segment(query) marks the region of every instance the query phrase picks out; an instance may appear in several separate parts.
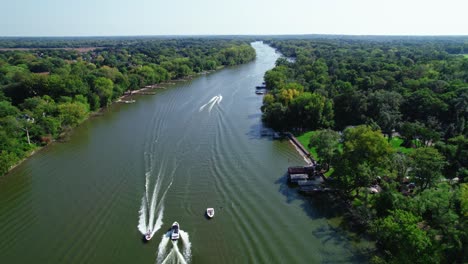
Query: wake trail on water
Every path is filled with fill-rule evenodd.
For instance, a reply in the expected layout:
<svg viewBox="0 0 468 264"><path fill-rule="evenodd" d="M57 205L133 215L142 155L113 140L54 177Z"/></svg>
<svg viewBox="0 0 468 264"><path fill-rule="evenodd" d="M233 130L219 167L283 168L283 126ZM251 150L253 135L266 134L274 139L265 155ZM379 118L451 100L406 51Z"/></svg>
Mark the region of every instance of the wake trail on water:
<svg viewBox="0 0 468 264"><path fill-rule="evenodd" d="M145 235L147 232L147 213L146 215L147 209L147 204L146 197L145 195L142 199L142 202L139 213L140 217L139 218L138 230L139 230L141 234Z"/></svg>
<svg viewBox="0 0 468 264"><path fill-rule="evenodd" d="M164 205L166 195L172 185L175 168L173 170L168 176L166 170L167 164L166 160L160 161L159 168L156 175L153 173L156 166L156 159L154 154L156 150L156 143L154 142L149 146L150 151L145 153L145 165L146 169L145 176L145 190L143 195L139 213L138 229L142 235L150 234L151 238L163 225ZM160 196L162 188L165 188L163 193ZM167 184L167 177L171 181Z"/></svg>
<svg viewBox="0 0 468 264"><path fill-rule="evenodd" d="M214 101L217 100L218 96L215 96L209 100L206 104L202 105L199 109L200 112L208 105Z"/></svg>
<svg viewBox="0 0 468 264"><path fill-rule="evenodd" d="M180 237L183 243L183 247L184 251L183 250L183 255L186 261L191 259L191 242L190 242L188 233L182 230L180 230Z"/></svg>
<svg viewBox="0 0 468 264"><path fill-rule="evenodd" d="M216 100L212 102L209 108L208 112L210 113L212 109L218 100L218 97Z"/></svg>
<svg viewBox="0 0 468 264"><path fill-rule="evenodd" d="M203 105L199 108L199 112L203 111L205 107L209 106L208 108L208 112L211 112L212 108L213 110L214 105L219 105L223 98L222 95L217 95L210 99L207 103Z"/></svg>
<svg viewBox="0 0 468 264"><path fill-rule="evenodd" d="M170 240L171 230L163 235L160 243L158 247L158 252L157 259L156 263L161 263L164 261L166 254L167 246Z"/></svg>
<svg viewBox="0 0 468 264"><path fill-rule="evenodd" d="M189 237L188 233L182 230L179 230L180 235L180 239L182 242L182 253L180 252L178 244L179 240L175 241L171 241L171 231L169 231L163 235L160 243L158 247L158 253L156 263L162 263L160 264L169 263L189 263L191 258L191 242L189 241ZM169 253L167 253L169 248L170 248Z"/></svg>

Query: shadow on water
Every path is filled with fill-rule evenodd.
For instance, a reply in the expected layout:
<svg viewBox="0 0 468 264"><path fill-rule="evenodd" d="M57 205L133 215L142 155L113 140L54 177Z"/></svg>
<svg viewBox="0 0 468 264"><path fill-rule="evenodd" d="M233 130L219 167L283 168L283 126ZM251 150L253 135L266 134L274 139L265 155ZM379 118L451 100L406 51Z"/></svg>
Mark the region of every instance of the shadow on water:
<svg viewBox="0 0 468 264"><path fill-rule="evenodd" d="M254 113L256 114L251 114L247 116L247 119L251 120L252 119L257 119L261 118L262 114L263 113Z"/></svg>
<svg viewBox="0 0 468 264"><path fill-rule="evenodd" d="M367 240L361 234L354 232L350 232L348 227L343 220L346 213L346 205L339 198L329 194L322 194L311 196L307 196L299 193L297 185L289 183L287 179L287 171L274 182L279 186L278 191L285 197L288 204L298 201L300 201L300 206L309 217L314 220L325 219L328 225L323 225L311 231L312 235L319 240L322 245L341 246L354 254L342 262L335 260L333 252L320 252L324 256L330 256L331 261L325 261L321 263L363 263L368 262L371 257L375 252L375 248L364 245Z"/></svg>
<svg viewBox="0 0 468 264"><path fill-rule="evenodd" d="M247 135L249 139L268 139L273 140L274 132L272 129L264 127L261 123L258 123L251 125L247 133L245 134ZM247 118L254 118L253 115L252 115Z"/></svg>

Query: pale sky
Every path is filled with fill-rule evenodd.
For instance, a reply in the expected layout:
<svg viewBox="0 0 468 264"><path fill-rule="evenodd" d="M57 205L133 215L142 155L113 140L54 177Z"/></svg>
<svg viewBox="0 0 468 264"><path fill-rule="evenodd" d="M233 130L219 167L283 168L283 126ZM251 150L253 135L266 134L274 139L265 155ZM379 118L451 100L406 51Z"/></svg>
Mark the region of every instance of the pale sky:
<svg viewBox="0 0 468 264"><path fill-rule="evenodd" d="M468 35L468 0L301 0L126 0L0 0L0 36L101 36L144 35L202 35L301 34L337 34L360 35Z"/></svg>

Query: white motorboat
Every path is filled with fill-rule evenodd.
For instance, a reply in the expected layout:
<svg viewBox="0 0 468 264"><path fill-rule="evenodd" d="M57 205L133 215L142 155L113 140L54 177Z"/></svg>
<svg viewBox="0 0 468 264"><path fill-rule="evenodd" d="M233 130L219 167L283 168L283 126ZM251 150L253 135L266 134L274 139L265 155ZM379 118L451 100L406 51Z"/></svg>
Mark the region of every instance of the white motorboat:
<svg viewBox="0 0 468 264"><path fill-rule="evenodd" d="M151 234L151 230L150 230L146 233L145 238L148 242L152 237Z"/></svg>
<svg viewBox="0 0 468 264"><path fill-rule="evenodd" d="M171 228L171 239L174 240L178 240L179 238L179 230L180 228L178 223L176 222L174 222Z"/></svg>
<svg viewBox="0 0 468 264"><path fill-rule="evenodd" d="M207 208L206 211L206 213L209 218L213 218L214 216L214 208Z"/></svg>

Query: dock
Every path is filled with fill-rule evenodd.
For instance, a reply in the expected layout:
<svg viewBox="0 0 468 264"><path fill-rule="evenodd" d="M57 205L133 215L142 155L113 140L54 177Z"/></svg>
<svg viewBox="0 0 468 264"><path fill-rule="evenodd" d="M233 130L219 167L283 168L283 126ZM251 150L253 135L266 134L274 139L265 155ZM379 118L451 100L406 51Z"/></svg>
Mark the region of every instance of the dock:
<svg viewBox="0 0 468 264"><path fill-rule="evenodd" d="M304 181L309 179L309 175L307 174L289 174L288 179L289 182L292 183L298 183L300 181Z"/></svg>
<svg viewBox="0 0 468 264"><path fill-rule="evenodd" d="M319 186L323 184L325 182L323 178L319 176L314 176L314 177L307 179L309 180L298 181L297 184L302 187L303 186Z"/></svg>
<svg viewBox="0 0 468 264"><path fill-rule="evenodd" d="M314 179L313 178L315 173L315 166L311 166L307 165L309 166L297 166L289 167L288 170L288 180L290 183L294 183L298 184L298 182L301 182Z"/></svg>
<svg viewBox="0 0 468 264"><path fill-rule="evenodd" d="M306 166L296 166L288 167L288 173L289 175L294 174L306 174L310 175L314 173L315 171L315 166L308 165Z"/></svg>

